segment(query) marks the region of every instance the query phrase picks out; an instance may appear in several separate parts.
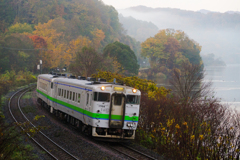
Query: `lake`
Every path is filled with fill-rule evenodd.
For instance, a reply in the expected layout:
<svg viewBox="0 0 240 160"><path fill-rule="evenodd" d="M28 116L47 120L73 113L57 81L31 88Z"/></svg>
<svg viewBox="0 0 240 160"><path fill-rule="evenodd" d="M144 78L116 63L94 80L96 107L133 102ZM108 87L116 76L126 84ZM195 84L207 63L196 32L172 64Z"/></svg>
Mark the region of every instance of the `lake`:
<svg viewBox="0 0 240 160"><path fill-rule="evenodd" d="M236 110L240 111L240 64L228 64L227 66L223 67L217 67L213 66L209 67L205 67L206 75L204 79L205 83L211 80L213 84L212 87L213 88L215 97L219 98L221 99L221 103L226 104L228 104L231 108L235 108ZM163 86L167 88L171 87L170 86L169 82L163 79L154 79L158 86Z"/></svg>

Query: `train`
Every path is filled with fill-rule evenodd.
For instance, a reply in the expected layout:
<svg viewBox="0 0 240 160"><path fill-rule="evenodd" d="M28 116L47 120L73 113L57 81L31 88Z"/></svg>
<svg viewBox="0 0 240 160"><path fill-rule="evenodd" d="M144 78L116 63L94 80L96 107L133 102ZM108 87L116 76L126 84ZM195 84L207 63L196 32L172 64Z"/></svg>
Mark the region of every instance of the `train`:
<svg viewBox="0 0 240 160"><path fill-rule="evenodd" d="M139 114L141 93L138 89L127 86L123 84L116 83L116 81L108 82L104 79L100 78L85 77L79 76L78 77L72 76L66 76L66 74L57 74L54 73L50 74L40 74L37 78L37 86L36 90L37 94L37 102L42 106L48 109L49 112L79 129L82 132L92 137L104 140L110 139L117 140L130 140L135 139L135 131L136 131L139 119Z"/></svg>

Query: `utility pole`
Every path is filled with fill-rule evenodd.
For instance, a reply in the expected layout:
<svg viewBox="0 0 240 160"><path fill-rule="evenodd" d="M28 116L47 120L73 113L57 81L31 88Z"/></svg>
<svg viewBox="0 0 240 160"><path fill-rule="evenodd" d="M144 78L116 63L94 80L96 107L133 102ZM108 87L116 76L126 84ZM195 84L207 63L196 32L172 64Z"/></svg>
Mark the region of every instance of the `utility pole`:
<svg viewBox="0 0 240 160"><path fill-rule="evenodd" d="M42 60L40 60L40 69L42 75Z"/></svg>

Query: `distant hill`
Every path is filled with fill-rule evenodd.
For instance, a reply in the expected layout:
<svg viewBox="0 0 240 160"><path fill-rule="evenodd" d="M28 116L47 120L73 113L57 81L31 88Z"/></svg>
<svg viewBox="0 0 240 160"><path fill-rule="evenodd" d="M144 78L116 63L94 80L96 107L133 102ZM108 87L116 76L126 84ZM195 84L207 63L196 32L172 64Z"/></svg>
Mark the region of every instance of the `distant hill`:
<svg viewBox="0 0 240 160"><path fill-rule="evenodd" d="M196 11L204 14L213 13L219 13L221 12L216 12L208 10L202 9L198 11ZM224 13L233 14L240 14L240 12L238 11L227 11Z"/></svg>
<svg viewBox="0 0 240 160"><path fill-rule="evenodd" d="M151 22L144 21L138 20L130 16L131 17L124 17L123 15L119 14L119 22L123 24L123 28L126 30L126 34L127 34L132 37L141 42L145 41L147 38L152 37L156 34L159 30L157 26Z"/></svg>
<svg viewBox="0 0 240 160"><path fill-rule="evenodd" d="M196 11L204 14L207 14L213 12L208 10L202 9L198 11Z"/></svg>
<svg viewBox="0 0 240 160"><path fill-rule="evenodd" d="M160 29L172 28L176 30L181 30L188 34L189 37L197 41L202 47L202 51L201 53L205 54L214 53L217 57L221 57L226 63L240 63L240 41L238 41L240 34L240 14L235 14L236 12L232 12L230 11L225 13L213 12L206 10L201 10L197 12L177 9L167 8L153 8L142 6L138 6L117 11L125 17L131 16L136 19L144 21L149 21L153 23Z"/></svg>
<svg viewBox="0 0 240 160"><path fill-rule="evenodd" d="M234 14L237 13L235 14L240 14L240 12L238 11L228 11L224 13Z"/></svg>

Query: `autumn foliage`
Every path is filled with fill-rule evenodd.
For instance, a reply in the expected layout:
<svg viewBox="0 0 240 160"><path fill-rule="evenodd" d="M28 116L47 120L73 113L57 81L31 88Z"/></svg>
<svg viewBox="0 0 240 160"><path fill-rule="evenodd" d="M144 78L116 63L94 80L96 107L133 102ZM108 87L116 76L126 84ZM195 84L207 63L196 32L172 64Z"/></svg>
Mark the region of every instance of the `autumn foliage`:
<svg viewBox="0 0 240 160"><path fill-rule="evenodd" d="M157 76L161 74L159 73L169 76L171 73L173 68L180 68L181 63L184 62L188 62L192 64L199 65L203 64L200 55L201 47L198 43L193 40L192 40L182 31L170 29L163 29L165 30L161 30L153 37L148 38L146 41L141 44L142 48L141 56L149 58L150 63L151 67L148 73L148 76Z"/></svg>
<svg viewBox="0 0 240 160"><path fill-rule="evenodd" d="M106 45L115 41L119 41L130 46L135 51L139 53L139 49L137 49L135 41L130 37L123 34L123 29L118 19L118 13L114 7L105 5L102 1L90 0L57 1L55 0L28 0L24 1L6 0L2 1L0 7L4 10L0 20L0 63L5 62L0 72L3 73L7 70L16 69L15 60L16 59L23 64L29 64L21 68L21 70L27 69L37 74L36 68L41 58L43 65L42 65L44 74L45 73L52 69L61 68L68 68L71 63L75 60L77 54L84 46L94 48L97 52L101 52ZM17 56L11 59L8 52L11 52ZM27 38L23 39L24 35L25 36L32 41L29 45ZM117 64L116 60L108 60ZM11 37L12 43L9 43L9 37ZM17 34L21 36L14 36Z"/></svg>
<svg viewBox="0 0 240 160"><path fill-rule="evenodd" d="M152 149L171 159L226 159L235 159L239 157L240 142L239 141L240 137L239 132L240 122L239 124L240 116L237 112L232 110L227 106L222 105L219 100L210 94L209 89L211 83L203 82L204 75L201 69L198 65L192 65L187 63L182 65L182 71L175 72L172 76L173 91L166 96L158 96L159 94L152 96L149 91L148 94L142 94L140 113L141 112L139 126L136 136L136 141L143 145Z"/></svg>

